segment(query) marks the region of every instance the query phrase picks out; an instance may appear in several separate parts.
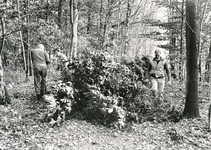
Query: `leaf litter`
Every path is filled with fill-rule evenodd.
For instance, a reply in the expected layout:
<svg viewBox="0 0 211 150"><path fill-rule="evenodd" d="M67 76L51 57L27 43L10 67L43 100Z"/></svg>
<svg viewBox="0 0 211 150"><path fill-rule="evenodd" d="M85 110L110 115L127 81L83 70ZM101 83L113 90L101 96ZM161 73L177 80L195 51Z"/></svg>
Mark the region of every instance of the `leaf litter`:
<svg viewBox="0 0 211 150"><path fill-rule="evenodd" d="M67 120L59 126L51 127L46 123L40 122L40 117L44 111L45 108L43 102L37 103L33 91L33 79L30 83L18 85L18 92L23 95L13 99L13 103L9 106L4 106L0 105L0 149L33 149L56 150L75 149L79 150L90 149L92 150L97 149L109 149L107 150L116 149L159 149L211 149L211 133L208 128L208 113L209 101L205 99L206 95L202 95L203 99L203 103L199 103L201 117L196 119L183 119L176 123L167 121L160 122L152 121L145 121L140 124L131 124L130 128L123 130L119 130L88 122L84 120L72 119ZM184 101L184 97L182 91L177 91L171 90L175 87L170 87L166 90L169 90L165 96L167 100L178 99L178 101ZM18 93L14 89L14 93Z"/></svg>

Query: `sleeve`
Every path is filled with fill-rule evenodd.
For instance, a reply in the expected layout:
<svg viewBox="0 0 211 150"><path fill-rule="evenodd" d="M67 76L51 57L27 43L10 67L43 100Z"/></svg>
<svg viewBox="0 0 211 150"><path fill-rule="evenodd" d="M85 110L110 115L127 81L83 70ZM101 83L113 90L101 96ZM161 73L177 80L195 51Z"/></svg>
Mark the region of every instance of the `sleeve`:
<svg viewBox="0 0 211 150"><path fill-rule="evenodd" d="M171 75L168 63L166 62L165 61L164 68L166 71L168 79L168 81L171 81Z"/></svg>

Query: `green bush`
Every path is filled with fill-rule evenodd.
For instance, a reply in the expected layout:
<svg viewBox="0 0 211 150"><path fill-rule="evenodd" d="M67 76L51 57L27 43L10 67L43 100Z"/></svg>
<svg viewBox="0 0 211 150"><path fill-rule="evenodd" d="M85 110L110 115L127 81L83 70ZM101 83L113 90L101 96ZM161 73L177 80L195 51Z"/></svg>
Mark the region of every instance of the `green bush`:
<svg viewBox="0 0 211 150"><path fill-rule="evenodd" d="M69 69L62 72L63 83L71 83L72 91L72 96L71 101L74 101L74 105L71 105L71 112L81 112L84 118L91 120L95 120L100 123L108 126L112 126L120 128L125 127L126 122L135 122L139 123L147 117L151 120L155 120L158 116L162 118L171 120L175 119L179 119L180 111L175 111L167 107L171 104L167 102L162 102L153 98L150 88L143 83L143 75L144 73L142 67L143 62L138 59L128 62L123 59L122 62L118 63L114 62L114 59L110 55L106 54L100 54L84 53L80 59L74 61L69 65ZM58 107L63 113L65 107L61 107L61 100L66 97L65 92L56 93L57 97Z"/></svg>

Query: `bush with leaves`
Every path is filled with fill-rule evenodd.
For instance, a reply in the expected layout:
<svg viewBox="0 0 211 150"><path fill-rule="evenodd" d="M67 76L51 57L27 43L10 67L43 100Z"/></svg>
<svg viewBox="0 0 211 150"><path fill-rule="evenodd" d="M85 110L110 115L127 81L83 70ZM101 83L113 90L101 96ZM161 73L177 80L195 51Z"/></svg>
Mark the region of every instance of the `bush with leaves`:
<svg viewBox="0 0 211 150"><path fill-rule="evenodd" d="M142 77L143 71L141 62L137 61L125 62L123 61L119 63L114 62L114 60L111 55L106 54L102 54L84 53L80 59L74 61L69 65L69 69L62 73L63 80L62 84L72 83L72 90L71 102L74 101L74 109L71 104L72 112L80 112L83 114L83 118L95 120L100 123L110 126L114 126L120 128L124 127L126 122L141 122L144 117L147 116L153 118L163 113L167 114L167 118L171 118L172 114L176 117L178 113L177 112L175 116L174 109L172 112L167 106L171 105L168 103L163 103L153 99L150 88L142 83ZM54 113L51 113L50 117L54 119L53 114L60 113L64 111L55 111L58 110L64 110L63 103L63 99L67 96L65 92L61 92L55 91L57 102L58 109L54 106ZM58 117L63 115L57 115ZM55 119L52 121L55 122Z"/></svg>
<svg viewBox="0 0 211 150"><path fill-rule="evenodd" d="M86 117L89 118L101 120L102 123L107 124L112 124L112 122L119 122L119 125L122 126L120 122L124 122L127 120L127 116L130 118L135 113L134 110L137 110L137 112L145 112L149 107L144 105L144 99L142 98L142 106L136 104L133 99L139 95L143 97L148 97L145 95L150 94L145 92L139 93L147 89L140 81L139 88L137 82L143 72L141 68L141 64L135 63L115 63L113 59L110 55L106 54L100 54L84 53L83 57L79 60L75 60L72 64L69 65L70 71L63 76L64 82L72 81L74 89L74 98L76 101L78 108L77 110L86 112Z"/></svg>
<svg viewBox="0 0 211 150"><path fill-rule="evenodd" d="M48 109L46 113L44 113L42 117L42 121L48 121L51 126L57 125L61 123L66 117L68 115L71 113L72 107L74 104L74 99L73 95L74 91L72 87L72 83L70 82L65 83L59 80L57 85L52 87L53 89L50 95L45 95L44 100L48 103L47 108Z"/></svg>

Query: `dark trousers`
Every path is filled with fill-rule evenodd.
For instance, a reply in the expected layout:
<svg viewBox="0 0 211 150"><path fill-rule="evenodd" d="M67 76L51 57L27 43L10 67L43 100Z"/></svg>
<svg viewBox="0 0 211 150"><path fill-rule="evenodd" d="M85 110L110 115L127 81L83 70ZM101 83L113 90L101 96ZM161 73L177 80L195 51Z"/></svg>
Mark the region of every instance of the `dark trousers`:
<svg viewBox="0 0 211 150"><path fill-rule="evenodd" d="M43 96L45 94L46 90L46 83L47 69L47 65L43 64L39 64L41 65L36 65L34 68L34 85L36 94L39 95Z"/></svg>

